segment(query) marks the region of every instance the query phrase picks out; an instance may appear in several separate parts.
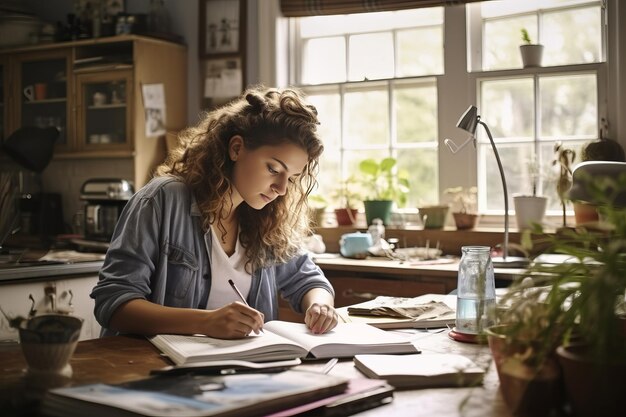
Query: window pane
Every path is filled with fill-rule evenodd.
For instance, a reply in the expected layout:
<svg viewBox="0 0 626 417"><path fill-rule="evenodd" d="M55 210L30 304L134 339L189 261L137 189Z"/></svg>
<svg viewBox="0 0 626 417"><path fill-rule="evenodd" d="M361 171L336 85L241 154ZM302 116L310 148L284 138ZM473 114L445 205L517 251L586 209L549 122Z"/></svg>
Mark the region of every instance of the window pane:
<svg viewBox="0 0 626 417"><path fill-rule="evenodd" d="M343 37L333 37L329 38L312 39L304 43L303 59L302 80L304 84L316 84L338 82L345 81L346 74L345 41Z"/></svg>
<svg viewBox="0 0 626 417"><path fill-rule="evenodd" d="M407 200L406 208L414 208L426 204L436 204L438 201L438 149L435 147L430 149L404 149L398 150L397 160L399 169L405 169L409 174L410 190Z"/></svg>
<svg viewBox="0 0 626 417"><path fill-rule="evenodd" d="M424 86L396 87L395 92L395 103L397 130L397 143L403 143L428 142L437 142L437 136L438 127L437 104L437 90L435 85Z"/></svg>
<svg viewBox="0 0 626 417"><path fill-rule="evenodd" d="M482 120L488 125L494 138L533 138L534 115L533 84L532 78L520 78L518 79L511 79L488 81L481 81L481 106L478 110ZM481 129L477 129L482 140L487 140Z"/></svg>
<svg viewBox="0 0 626 417"><path fill-rule="evenodd" d="M344 147L356 147L366 145L384 145L389 144L388 96L386 91L353 91L345 94L345 128Z"/></svg>
<svg viewBox="0 0 626 417"><path fill-rule="evenodd" d="M336 189L338 182L338 178L341 178L340 153L339 149L333 148L325 148L324 152L320 158L318 179L318 188L316 192L329 200L333 193ZM329 204L333 204L329 201Z"/></svg>
<svg viewBox="0 0 626 417"><path fill-rule="evenodd" d="M380 33L351 36L349 40L349 80L356 81L362 81L366 79L373 79L392 78L394 71L393 42L391 33Z"/></svg>
<svg viewBox="0 0 626 417"><path fill-rule="evenodd" d="M490 144L482 144L478 146L478 154L479 166L483 168L479 174L479 190L480 210L495 210L504 211L504 193L500 173L495 155ZM532 151L528 149L532 144L524 145L498 144L497 149L502 163L507 186L509 205L509 211L513 210L513 195L525 193L527 185L522 183L523 177L523 170L525 163L522 155L530 155Z"/></svg>
<svg viewBox="0 0 626 417"><path fill-rule="evenodd" d="M521 35L521 28L526 28L532 41L537 43L537 20L535 16L521 16L519 17L507 18L484 22L483 35L483 70L489 70L511 68L518 68L522 66L521 56L518 45L522 44Z"/></svg>
<svg viewBox="0 0 626 417"><path fill-rule="evenodd" d="M424 75L439 74L443 73L443 29L441 25L436 27L430 27L398 31L397 34L397 77Z"/></svg>
<svg viewBox="0 0 626 417"><path fill-rule="evenodd" d="M545 138L582 137L596 137L598 128L597 121L598 108L597 97L596 79L594 74L583 74L580 75L540 77L539 81L540 91L541 121L541 136Z"/></svg>
<svg viewBox="0 0 626 417"><path fill-rule="evenodd" d="M340 148L340 143L341 123L340 98L339 93L333 93L329 94L309 94L306 99L317 108L318 114L318 119L320 122L318 129L319 134L323 140L325 148Z"/></svg>
<svg viewBox="0 0 626 417"><path fill-rule="evenodd" d="M550 13L546 13L543 19L541 42L544 46L542 65L559 65L596 62L601 62L601 15L600 6L583 8Z"/></svg>

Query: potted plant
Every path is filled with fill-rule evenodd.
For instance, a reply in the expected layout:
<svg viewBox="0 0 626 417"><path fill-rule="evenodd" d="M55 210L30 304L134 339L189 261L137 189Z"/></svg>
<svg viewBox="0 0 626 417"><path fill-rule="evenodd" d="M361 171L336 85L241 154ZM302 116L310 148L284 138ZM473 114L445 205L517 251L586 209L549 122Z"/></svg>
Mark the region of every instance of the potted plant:
<svg viewBox="0 0 626 417"><path fill-rule="evenodd" d="M541 224L545 214L547 203L547 197L537 195L537 191L540 174L540 166L538 161L534 157L527 163L528 175L530 182L531 194L527 194L517 195L513 197L517 224L519 230L532 229L534 224Z"/></svg>
<svg viewBox="0 0 626 417"><path fill-rule="evenodd" d="M612 416L622 414L621 396L626 390L626 303L626 217L623 209L613 205L616 196L626 189L626 173L616 178L606 177L586 184L595 201L600 201L608 226L604 229L569 229L558 235L545 235L544 243L548 243L551 251L569 258L568 262L550 263L535 262L528 270L525 278L514 283L498 304L504 308L499 315L500 325L489 329L487 333L501 380L502 391L508 404L526 411L543 401L552 408L559 407L555 402L549 403L548 391L555 398L559 398L559 377L561 373L569 402L576 415ZM515 389L503 385L515 377ZM534 410L534 415L541 415L549 410Z"/></svg>
<svg viewBox="0 0 626 417"><path fill-rule="evenodd" d="M337 187L332 193L332 197L335 201L336 207L334 211L338 225L341 226L350 226L356 224L359 203L362 199L361 195L358 190L358 184L356 180L352 175L346 179L340 182Z"/></svg>
<svg viewBox="0 0 626 417"><path fill-rule="evenodd" d="M312 228L319 227L323 225L325 212L328 205L327 200L320 194L310 194L308 197L308 203L310 226Z"/></svg>
<svg viewBox="0 0 626 417"><path fill-rule="evenodd" d="M576 156L576 154L574 150L564 147L560 141L554 144L554 158L552 162L553 166L556 167L558 174L556 185L557 194L561 202L562 210L562 228L567 228L566 211L566 206L568 199L568 192L572 185L572 166Z"/></svg>
<svg viewBox="0 0 626 417"><path fill-rule="evenodd" d="M394 169L397 163L396 158L388 157L378 161L371 159L366 159L361 161L359 165L359 169L362 175L362 182L368 195L365 197L364 204L367 224L370 225L374 218L379 218L383 220L384 225L389 225L392 206L394 202L400 207L405 205L409 188L408 173L402 170L398 170Z"/></svg>
<svg viewBox="0 0 626 417"><path fill-rule="evenodd" d="M596 140L591 141L584 144L581 150L581 162L592 161L603 161L626 162L626 156L623 148L619 143L611 139L607 138L601 133L600 138ZM578 201L572 201L575 217L576 225L583 225L599 221L598 213L595 205L586 202ZM605 119L601 120L606 123Z"/></svg>
<svg viewBox="0 0 626 417"><path fill-rule="evenodd" d="M521 54L523 66L524 68L533 67L540 67L541 65L543 51L544 47L540 44L533 44L531 39L526 28L521 28L521 35L523 43L520 47Z"/></svg>
<svg viewBox="0 0 626 417"><path fill-rule="evenodd" d="M474 229L478 215L476 203L477 203L477 187L474 186L467 188L459 186L444 190L444 194L448 194L452 196L452 201L454 206L452 214L455 222L456 228L460 230Z"/></svg>

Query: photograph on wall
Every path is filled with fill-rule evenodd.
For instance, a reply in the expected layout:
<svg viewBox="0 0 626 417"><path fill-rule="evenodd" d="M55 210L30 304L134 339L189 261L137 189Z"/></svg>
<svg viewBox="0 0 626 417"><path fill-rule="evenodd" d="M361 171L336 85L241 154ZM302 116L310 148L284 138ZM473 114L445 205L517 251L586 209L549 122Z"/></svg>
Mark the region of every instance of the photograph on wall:
<svg viewBox="0 0 626 417"><path fill-rule="evenodd" d="M142 95L145 114L145 133L147 137L161 136L166 134L166 111L165 100L164 85L159 83L160 84L142 84Z"/></svg>
<svg viewBox="0 0 626 417"><path fill-rule="evenodd" d="M241 13L240 0L201 0L201 25L200 29L201 39L201 55L206 56L218 54L233 53L238 53L240 48L240 30L242 23L240 20Z"/></svg>
<svg viewBox="0 0 626 417"><path fill-rule="evenodd" d="M206 60L203 63L204 84L203 107L210 107L223 104L236 97L242 92L243 86L243 77L241 65L241 60L237 58Z"/></svg>

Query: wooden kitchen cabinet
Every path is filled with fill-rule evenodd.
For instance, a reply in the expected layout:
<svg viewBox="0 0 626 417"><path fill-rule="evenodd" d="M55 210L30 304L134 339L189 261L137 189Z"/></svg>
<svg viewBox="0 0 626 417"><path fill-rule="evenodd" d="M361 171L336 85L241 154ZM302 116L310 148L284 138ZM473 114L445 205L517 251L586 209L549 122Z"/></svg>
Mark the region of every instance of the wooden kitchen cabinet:
<svg viewBox="0 0 626 417"><path fill-rule="evenodd" d="M112 37L22 47L14 49L0 50L0 75L3 79L4 91L0 92L0 103L4 103L0 124L5 137L22 126L55 126L61 131L54 152L54 159L129 158L133 161L134 184L137 190L149 180L155 167L166 158L165 134L156 136L147 132L142 86L158 84L163 85L165 113L165 131L175 133L187 125L186 93L187 89L187 53L186 46L162 40L135 35L120 35Z"/></svg>

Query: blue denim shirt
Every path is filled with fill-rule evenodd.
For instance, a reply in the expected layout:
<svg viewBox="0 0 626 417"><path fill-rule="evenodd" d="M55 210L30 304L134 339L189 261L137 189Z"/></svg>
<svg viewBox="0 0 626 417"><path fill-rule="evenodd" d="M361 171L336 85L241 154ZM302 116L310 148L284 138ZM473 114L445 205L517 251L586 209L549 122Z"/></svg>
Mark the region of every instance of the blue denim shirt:
<svg viewBox="0 0 626 417"><path fill-rule="evenodd" d="M132 197L124 209L117 224L99 276L99 281L90 294L95 301L95 318L103 326L102 336L116 334L108 328L111 317L119 306L132 299L143 299L166 306L205 309L211 287L211 273L209 253L211 253L211 234L203 232L201 215L189 188L179 179L171 177L157 177L152 180ZM319 267L315 265L308 254L302 254L286 263L254 271L247 301L251 306L264 314L266 321L276 319L278 314L278 291L287 300L295 311L301 312L301 302L304 294L313 288L322 288L334 295L333 288Z"/></svg>

